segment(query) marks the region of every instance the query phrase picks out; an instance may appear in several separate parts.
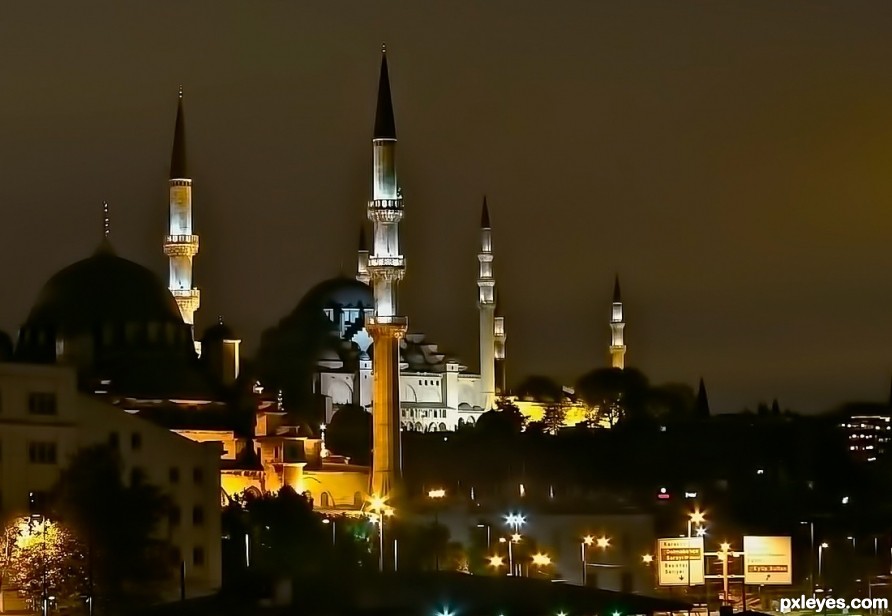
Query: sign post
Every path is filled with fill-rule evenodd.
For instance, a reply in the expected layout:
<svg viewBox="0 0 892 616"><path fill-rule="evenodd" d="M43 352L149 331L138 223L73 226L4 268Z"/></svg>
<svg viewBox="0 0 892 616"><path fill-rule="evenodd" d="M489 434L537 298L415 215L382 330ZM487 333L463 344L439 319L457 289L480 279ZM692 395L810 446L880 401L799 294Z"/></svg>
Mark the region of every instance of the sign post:
<svg viewBox="0 0 892 616"><path fill-rule="evenodd" d="M744 583L759 585L792 585L792 554L791 537L745 536L743 540L744 566Z"/></svg>
<svg viewBox="0 0 892 616"><path fill-rule="evenodd" d="M674 538L658 539L657 553L658 575L658 583L662 586L688 586L704 584L704 537L686 537L684 538Z"/></svg>

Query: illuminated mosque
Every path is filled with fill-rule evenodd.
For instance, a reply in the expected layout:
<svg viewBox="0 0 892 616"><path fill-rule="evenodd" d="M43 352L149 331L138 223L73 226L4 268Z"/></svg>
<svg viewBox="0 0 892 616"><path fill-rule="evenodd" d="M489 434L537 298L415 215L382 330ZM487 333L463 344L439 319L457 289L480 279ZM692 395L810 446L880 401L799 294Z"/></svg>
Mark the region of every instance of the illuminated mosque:
<svg viewBox="0 0 892 616"><path fill-rule="evenodd" d="M307 340L294 332L311 321L325 343L313 346L312 391L323 403L326 424L343 405L356 405L372 413L373 455L372 469L354 464L328 450L323 435L287 411L281 394L242 373L239 337L221 318L198 338L193 328L202 300L192 274L193 260L199 251L199 238L192 225L192 182L187 164L183 92L179 93L169 180L170 225L162 246L170 262L167 287L151 270L117 255L111 242L107 205L102 238L94 254L59 271L49 279L20 329L16 343L4 342L14 362L70 365L76 369L81 388L103 398L127 412L144 417L194 441L220 443L223 492L230 497L247 491L258 493L289 485L312 496L322 510L356 510L369 494L390 495L399 474L400 431L450 431L475 423L505 392L506 330L504 316L498 315L492 232L486 198L482 206L478 261L479 373L471 373L459 360L410 330L396 300L406 269L399 230L405 207L396 172L396 133L386 54L382 58L372 145L372 193L366 209L373 237L369 246L364 230L360 235L355 278L340 277L320 282L303 297L294 312L264 334L267 343L287 346L289 339L299 346ZM611 365L620 369L624 366L623 318L618 279L613 297Z"/></svg>

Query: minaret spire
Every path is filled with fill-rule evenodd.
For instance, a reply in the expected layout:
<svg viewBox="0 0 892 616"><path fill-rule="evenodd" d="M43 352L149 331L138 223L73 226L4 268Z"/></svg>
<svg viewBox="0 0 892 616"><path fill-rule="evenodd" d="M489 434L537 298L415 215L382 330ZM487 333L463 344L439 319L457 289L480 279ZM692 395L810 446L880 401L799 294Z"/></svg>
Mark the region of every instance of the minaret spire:
<svg viewBox="0 0 892 616"><path fill-rule="evenodd" d="M624 369L624 358L626 351L626 346L624 343L624 330L625 324L623 316L623 307L618 274L615 279L610 327L611 329L611 343L610 347L611 367L620 369Z"/></svg>
<svg viewBox="0 0 892 616"><path fill-rule="evenodd" d="M391 139L396 140L396 133L390 85L386 51L386 45L382 45L381 67L380 71L377 104L373 139Z"/></svg>
<svg viewBox="0 0 892 616"><path fill-rule="evenodd" d="M702 376L699 381L698 392L694 412L696 418L701 419L708 419L710 416L710 410L706 388Z"/></svg>
<svg viewBox="0 0 892 616"><path fill-rule="evenodd" d="M496 384L495 379L495 349L496 345L495 312L496 304L495 299L495 282L493 271L492 233L486 196L484 194L481 215L481 227L480 231L481 245L478 255L479 269L477 283L479 291L478 295L480 360L480 370L484 409L488 410L495 407Z"/></svg>
<svg viewBox="0 0 892 616"><path fill-rule="evenodd" d="M179 306L184 322L193 326L194 339L194 314L200 306L200 293L193 283L193 259L199 250L199 237L193 233L192 200L192 181L187 170L183 90L181 85L178 91L177 110L171 159L169 182L169 233L165 237L163 247L165 255L169 257L169 288ZM200 352L199 342L195 341L196 352Z"/></svg>
<svg viewBox="0 0 892 616"><path fill-rule="evenodd" d="M104 200L103 205L103 237L105 241L108 241L110 236L110 227L109 206L108 202Z"/></svg>
<svg viewBox="0 0 892 616"><path fill-rule="evenodd" d="M373 461L369 492L377 498L390 498L397 492L401 474L401 456L400 435L401 425L399 340L404 336L408 326L407 319L399 314L397 303L397 288L405 273L405 260L401 252L399 226L404 213L404 206L396 171L396 135L386 54L382 48L382 54L377 104L372 144L373 158L372 197L368 204L368 217L374 225L372 253L368 258L368 272L374 295L374 315L367 320L367 331L374 340L372 409L373 421Z"/></svg>

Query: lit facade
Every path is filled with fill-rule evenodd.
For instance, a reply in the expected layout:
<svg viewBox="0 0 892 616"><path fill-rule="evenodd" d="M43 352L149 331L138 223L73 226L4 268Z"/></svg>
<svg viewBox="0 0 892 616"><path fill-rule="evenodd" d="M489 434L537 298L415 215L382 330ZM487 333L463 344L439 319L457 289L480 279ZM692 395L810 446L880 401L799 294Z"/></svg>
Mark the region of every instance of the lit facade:
<svg viewBox="0 0 892 616"><path fill-rule="evenodd" d="M31 513L31 500L39 508L69 459L81 448L106 443L116 448L121 456L125 482L141 479L161 489L173 502L170 518L157 531L173 545L173 574L178 563L185 563L187 596L208 595L220 587L221 576L220 529L220 448L218 443L201 444L189 440L91 396L78 392L75 371L64 367L0 363L0 397L2 404L0 423L3 463L0 467L0 490L3 496L2 513L4 521ZM167 593L172 597L179 597L179 578L174 575Z"/></svg>
<svg viewBox="0 0 892 616"><path fill-rule="evenodd" d="M623 306L618 275L615 280L610 326L611 332L611 344L609 349L611 362L611 367L619 369L624 369L625 365L625 360L626 346L624 342L624 330L625 324L623 314Z"/></svg>
<svg viewBox="0 0 892 616"><path fill-rule="evenodd" d="M892 418L888 415L877 414L873 415L854 415L847 419L841 426L847 434L848 446L851 453L856 459L866 462L874 462L887 453L892 435Z"/></svg>

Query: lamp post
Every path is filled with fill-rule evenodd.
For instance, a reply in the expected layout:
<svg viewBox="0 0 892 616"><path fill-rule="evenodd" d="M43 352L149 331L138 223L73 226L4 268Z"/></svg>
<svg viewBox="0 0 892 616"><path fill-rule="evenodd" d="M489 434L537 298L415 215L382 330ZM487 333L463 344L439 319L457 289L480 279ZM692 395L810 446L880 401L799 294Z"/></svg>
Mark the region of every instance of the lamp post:
<svg viewBox="0 0 892 616"><path fill-rule="evenodd" d="M581 553L582 575L582 585L587 586L587 547L592 545L594 542L594 537L588 535L583 538L581 545Z"/></svg>
<svg viewBox="0 0 892 616"><path fill-rule="evenodd" d="M379 547L379 568L380 572L384 573L384 518L389 515L393 515L394 511L393 508L386 505L386 499L373 495L369 502L369 509L374 515L373 520L377 521L378 525Z"/></svg>
<svg viewBox="0 0 892 616"><path fill-rule="evenodd" d="M548 555L543 553L537 553L532 556L532 563L536 568L537 572L541 572L541 568L550 565L552 561ZM528 573L527 577L529 577L529 568Z"/></svg>
<svg viewBox="0 0 892 616"><path fill-rule="evenodd" d="M814 568L815 558L815 540L814 521L803 521L799 524L809 526L810 547L809 568L809 585L811 588L813 595L815 590L815 572Z"/></svg>
<svg viewBox="0 0 892 616"><path fill-rule="evenodd" d="M335 522L328 518L324 518L322 522L326 525L329 525L331 528L331 538L333 547L336 543L336 526Z"/></svg>
<svg viewBox="0 0 892 616"><path fill-rule="evenodd" d="M829 544L823 541L818 547L818 581L823 588L823 577L822 573L823 561L823 551L829 548Z"/></svg>
<svg viewBox="0 0 892 616"><path fill-rule="evenodd" d="M428 497L434 501L434 519L435 533L438 533L439 524L439 520L438 516L439 508L436 504L445 497L446 493L444 489L435 489L428 492ZM439 542L435 542L435 570L440 571L440 564L439 557L440 547Z"/></svg>
<svg viewBox="0 0 892 616"><path fill-rule="evenodd" d="M478 523L477 528L486 528L486 539L487 551L491 550L491 526L487 523Z"/></svg>
<svg viewBox="0 0 892 616"><path fill-rule="evenodd" d="M687 532L689 540L692 536L692 526L695 522L698 526L698 536L703 536L699 533L703 528L703 524L705 520L705 515L696 508L695 511L689 514L689 517L687 523ZM691 560L690 555L687 556L687 584L690 590L691 582L690 578L691 574L690 566Z"/></svg>
<svg viewBox="0 0 892 616"><path fill-rule="evenodd" d="M729 585L729 580L728 571L730 552L730 544L726 542L721 544L721 549L719 553L719 557L722 562L723 591L722 600L722 604L724 605L728 604Z"/></svg>

